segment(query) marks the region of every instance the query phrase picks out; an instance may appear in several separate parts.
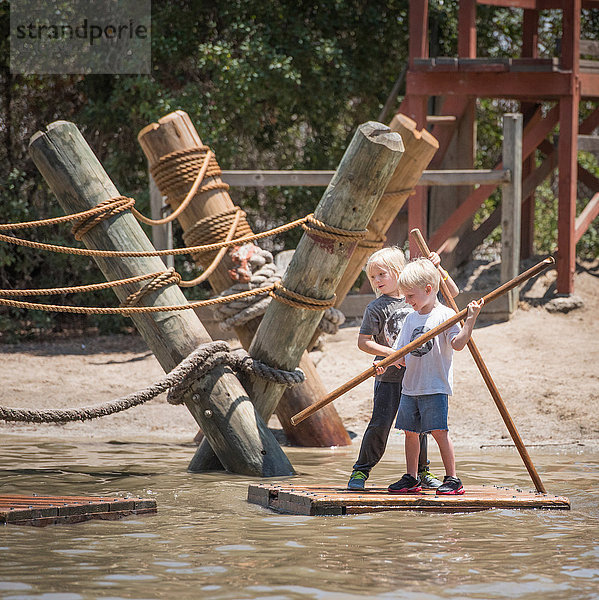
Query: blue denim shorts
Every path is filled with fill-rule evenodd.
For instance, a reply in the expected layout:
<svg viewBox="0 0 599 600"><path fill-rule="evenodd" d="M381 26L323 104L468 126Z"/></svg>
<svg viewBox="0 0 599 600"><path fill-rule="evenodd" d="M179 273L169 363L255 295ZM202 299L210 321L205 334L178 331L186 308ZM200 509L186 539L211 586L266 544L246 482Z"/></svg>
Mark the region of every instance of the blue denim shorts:
<svg viewBox="0 0 599 600"><path fill-rule="evenodd" d="M425 433L436 430L448 430L447 417L448 419L448 395L439 393L430 395L412 396L402 394L401 396L398 414L395 428L420 433Z"/></svg>

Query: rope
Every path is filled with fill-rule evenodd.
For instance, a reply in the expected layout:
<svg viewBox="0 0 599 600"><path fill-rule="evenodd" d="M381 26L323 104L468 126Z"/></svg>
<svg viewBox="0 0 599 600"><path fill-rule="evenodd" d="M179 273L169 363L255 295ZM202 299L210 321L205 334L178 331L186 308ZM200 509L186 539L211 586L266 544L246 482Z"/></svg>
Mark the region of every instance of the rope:
<svg viewBox="0 0 599 600"><path fill-rule="evenodd" d="M240 371L288 386L303 382L306 378L301 370L287 371L273 368L250 357L242 350L231 351L229 345L224 342L212 342L200 346L171 371L157 382L140 391L128 395L111 402L93 407L84 407L73 409L34 410L0 407L0 419L7 421L42 423L60 423L89 420L114 414L145 403L169 389L168 403L179 404L184 401L182 395L192 386L191 377L198 379L202 377L217 365L226 365Z"/></svg>
<svg viewBox="0 0 599 600"><path fill-rule="evenodd" d="M276 300L293 307L298 308L317 311L324 310L334 305L336 298L335 294L327 299L317 299L302 295L292 291L284 287L280 281L273 284L273 289L269 291L269 295Z"/></svg>
<svg viewBox="0 0 599 600"><path fill-rule="evenodd" d="M181 281L181 276L176 272L174 268L170 268L163 273L162 273L146 284L142 288L128 296L121 304L122 307L138 305L142 299L144 297L152 292L158 291L164 287L173 284L178 285Z"/></svg>
<svg viewBox="0 0 599 600"><path fill-rule="evenodd" d="M77 241L81 241L84 234L88 232L101 222L111 217L133 208L136 200L122 196L118 196L100 202L96 207L100 211L96 214L92 215L76 220L72 228L72 233Z"/></svg>
<svg viewBox="0 0 599 600"><path fill-rule="evenodd" d="M205 177L220 177L221 171L213 153L208 146L202 145L185 149L174 151L161 157L158 162L150 167L150 171L160 192L174 202L183 197L187 197L189 185L196 182L198 170L205 167ZM204 185L199 191L204 192L218 189L229 190L229 185L221 181L213 181Z"/></svg>

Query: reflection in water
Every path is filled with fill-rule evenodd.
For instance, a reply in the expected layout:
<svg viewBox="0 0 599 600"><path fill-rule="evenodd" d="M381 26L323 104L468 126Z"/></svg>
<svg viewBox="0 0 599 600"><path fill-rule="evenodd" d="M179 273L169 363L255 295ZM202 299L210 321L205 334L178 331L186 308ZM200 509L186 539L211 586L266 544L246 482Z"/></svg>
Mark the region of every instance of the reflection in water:
<svg viewBox="0 0 599 600"><path fill-rule="evenodd" d="M0 541L0 599L49 599L128 598L302 599L403 598L418 600L445 598L552 600L599 597L599 508L593 495L599 475L599 455L584 449L534 449L533 460L549 492L570 497L572 511L498 510L459 514L379 513L338 517L283 516L246 502L248 484L257 482L240 476L217 474L190 474L185 471L194 449L177 445L43 442L6 437L0 459L0 487L4 494L27 493L66 495L136 495L158 499L158 515L39 528L3 526ZM529 489L533 487L515 449L458 450L459 470L466 484L492 483ZM354 457L355 448L327 450L286 449L303 482L344 485ZM403 459L399 437L395 437L383 462L375 470L368 484L385 485L401 476ZM434 465L440 465L439 457L432 454Z"/></svg>

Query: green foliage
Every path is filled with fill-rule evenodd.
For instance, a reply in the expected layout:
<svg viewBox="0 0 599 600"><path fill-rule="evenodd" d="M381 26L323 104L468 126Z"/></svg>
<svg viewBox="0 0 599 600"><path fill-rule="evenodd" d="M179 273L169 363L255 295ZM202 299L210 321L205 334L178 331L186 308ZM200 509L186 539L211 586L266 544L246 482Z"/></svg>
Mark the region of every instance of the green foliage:
<svg viewBox="0 0 599 600"><path fill-rule="evenodd" d="M137 209L149 215L147 164L136 138L142 128L177 109L188 112L203 141L213 148L223 169L335 169L358 124L376 118L408 57L408 0L329 0L274 0L264 3L253 0L215 0L209 3L190 0L153 0L152 5L152 75L100 75L24 76L9 73L9 4L0 2L0 123L0 201L3 222L31 220L60 214L60 209L28 156L27 145L32 134L58 118L75 121L121 194L135 197ZM90 283L104 280L93 261L0 244L0 277L3 287L51 287ZM250 224L257 232L311 213L323 193L321 188L232 189L233 200L247 211ZM522 11L483 5L477 6L478 56L516 56L520 52ZM0 332L40 328L95 327L107 331L129 327L129 320L118 317L85 317L4 310L0 314ZM514 102L480 100L478 106L478 167L491 168L501 156L501 114L519 109ZM429 0L431 56L456 56L458 0ZM554 184L550 182L538 192L539 248L550 247L555 235ZM540 33L542 55L553 56L562 30L556 11L542 11ZM61 303L115 306L114 294L108 291L96 294L49 299ZM74 244L67 226L28 232L25 237L67 245ZM301 231L294 230L264 243L271 250L296 247ZM598 11L586 11L582 26L585 39L599 38ZM580 252L596 256L597 233L592 226L579 245ZM186 279L197 275L197 269L187 258L176 257L175 265ZM492 196L477 216L478 222L493 210L500 198ZM206 296L208 287L186 291L190 298ZM175 225L175 246L183 246L180 229ZM597 165L587 156L587 167L595 173Z"/></svg>

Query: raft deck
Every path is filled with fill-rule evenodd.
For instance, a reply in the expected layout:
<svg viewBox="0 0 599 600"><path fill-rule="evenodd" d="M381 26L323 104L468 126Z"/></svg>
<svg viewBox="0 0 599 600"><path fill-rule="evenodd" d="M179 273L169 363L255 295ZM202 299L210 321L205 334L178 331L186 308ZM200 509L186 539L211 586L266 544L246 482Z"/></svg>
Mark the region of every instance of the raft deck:
<svg viewBox="0 0 599 600"><path fill-rule="evenodd" d="M300 515L337 515L356 514L385 511L399 511L412 510L438 512L457 512L476 511L498 508L530 509L534 508L570 510L570 502L568 498L495 486L481 486L467 485L465 494L457 496L436 496L434 490L425 490L418 494L394 495L388 493L386 488L368 488L362 492L350 491L343 487L258 484L248 486L248 502L260 505L281 513Z"/></svg>
<svg viewBox="0 0 599 600"><path fill-rule="evenodd" d="M34 495L0 495L0 524L10 524L44 526L52 524L65 523L76 523L92 519L115 520L128 515L157 513L156 500L133 497L120 498L116 497L45 496Z"/></svg>

